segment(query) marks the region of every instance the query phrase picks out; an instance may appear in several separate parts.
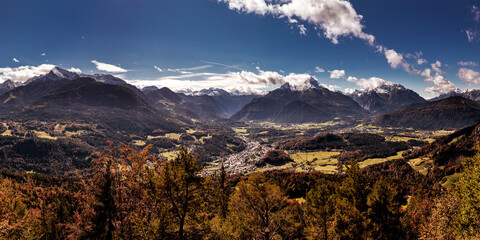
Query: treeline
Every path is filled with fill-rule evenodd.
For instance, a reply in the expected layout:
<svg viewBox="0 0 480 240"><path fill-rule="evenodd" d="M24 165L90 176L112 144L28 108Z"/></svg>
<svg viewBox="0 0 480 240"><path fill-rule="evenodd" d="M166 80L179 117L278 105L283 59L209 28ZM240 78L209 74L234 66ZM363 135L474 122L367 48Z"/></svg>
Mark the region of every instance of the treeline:
<svg viewBox="0 0 480 240"><path fill-rule="evenodd" d="M465 160L465 172L452 192L426 192L429 186L412 186L409 192L401 189L395 181L381 177L375 178L360 170L358 164L353 160L344 174L328 175L317 173L297 173L277 171L241 176L229 176L223 167L215 174L205 177L201 176L203 167L197 158L184 148L180 148L177 158L167 162L156 159L149 151L149 147L139 151L125 146L115 147L110 145L92 161L92 175L88 177L70 178L30 174L3 174L0 178L0 239L419 239L435 239L474 238L480 236L480 191L480 155Z"/></svg>

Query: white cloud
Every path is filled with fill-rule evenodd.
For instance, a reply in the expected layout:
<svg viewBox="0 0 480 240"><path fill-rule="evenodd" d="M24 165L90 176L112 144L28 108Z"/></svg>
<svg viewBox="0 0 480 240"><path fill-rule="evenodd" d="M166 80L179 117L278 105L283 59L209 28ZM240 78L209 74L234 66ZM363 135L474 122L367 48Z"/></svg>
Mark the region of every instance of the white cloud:
<svg viewBox="0 0 480 240"><path fill-rule="evenodd" d="M213 67L212 65L201 65L203 66L199 66L187 68L181 68L175 70L179 71L196 71L205 69Z"/></svg>
<svg viewBox="0 0 480 240"><path fill-rule="evenodd" d="M331 91L335 91L340 88L339 86L335 85L329 85L320 83L319 85L320 85L330 90Z"/></svg>
<svg viewBox="0 0 480 240"><path fill-rule="evenodd" d="M302 24L301 24L297 25L297 26L299 30L299 33L302 35L306 35L306 31L307 31L306 27Z"/></svg>
<svg viewBox="0 0 480 240"><path fill-rule="evenodd" d="M389 50L385 50L384 54L388 62L392 68L396 69L397 67L405 64L402 54L397 53L396 51L392 49L387 49Z"/></svg>
<svg viewBox="0 0 480 240"><path fill-rule="evenodd" d="M367 79L365 78L360 78L360 79L355 77L349 76L347 79L347 81L352 82L356 84L364 89L375 89L384 85L392 85L395 83L393 83L377 77L372 77Z"/></svg>
<svg viewBox="0 0 480 240"><path fill-rule="evenodd" d="M19 63L20 61L18 59L14 58L11 60L16 63Z"/></svg>
<svg viewBox="0 0 480 240"><path fill-rule="evenodd" d="M66 70L72 72L77 73L81 73L82 71L78 68L70 67L72 68L68 69Z"/></svg>
<svg viewBox="0 0 480 240"><path fill-rule="evenodd" d="M42 53L41 56L46 56L46 53Z"/></svg>
<svg viewBox="0 0 480 240"><path fill-rule="evenodd" d="M5 67L7 68L0 68L0 80L4 81L10 79L22 82L24 82L30 79L31 78L49 73L55 66L56 65L46 64L41 64L43 65L35 66L22 66L15 68Z"/></svg>
<svg viewBox="0 0 480 240"><path fill-rule="evenodd" d="M344 77L346 74L344 70L332 70L334 71L329 71L330 73L330 78L334 79L338 79Z"/></svg>
<svg viewBox="0 0 480 240"><path fill-rule="evenodd" d="M154 67L155 69L160 72L163 72L163 69L159 68L161 67L155 66Z"/></svg>
<svg viewBox="0 0 480 240"><path fill-rule="evenodd" d="M450 92L453 91L458 91L458 88L451 82L446 79L445 80L444 74L445 74L441 69L442 65L440 61L436 61L436 62L431 64L431 69L427 68L419 75L425 77L425 81L432 83L434 86L426 88L425 91L437 95ZM434 73L434 75L432 75L432 74L432 69Z"/></svg>
<svg viewBox="0 0 480 240"><path fill-rule="evenodd" d="M480 22L480 10L477 6L473 5L471 10L471 14L472 13L474 17L473 16L474 21L479 22Z"/></svg>
<svg viewBox="0 0 480 240"><path fill-rule="evenodd" d="M357 89L349 88L345 88L343 92L346 94L353 94L356 90Z"/></svg>
<svg viewBox="0 0 480 240"><path fill-rule="evenodd" d="M212 65L201 65L203 66L199 66L187 68L167 69L167 71L180 73L183 74L189 74L193 72L191 71L196 71L205 69L213 67Z"/></svg>
<svg viewBox="0 0 480 240"><path fill-rule="evenodd" d="M324 69L317 66L316 68L315 66L315 72L320 73L322 73L326 71Z"/></svg>
<svg viewBox="0 0 480 240"><path fill-rule="evenodd" d="M99 62L95 60L90 61L97 66L96 67L96 68L101 71L109 72L114 73L121 73L128 72L128 70L122 68L114 65L105 63Z"/></svg>
<svg viewBox="0 0 480 240"><path fill-rule="evenodd" d="M299 74L295 73L285 74L287 75L272 71L265 71L258 68L258 72L256 73L248 71L230 72L224 73L215 73L207 72L182 74L162 77L155 80L129 80L130 83L140 86L147 86L154 85L160 87L167 87L175 91L186 90L199 90L209 88L221 88L231 92L261 93L268 89L280 86L288 82L294 89L302 89L311 86L310 81L312 80L317 81L316 78L308 74ZM338 86L332 85L318 84L321 85L332 90L339 88Z"/></svg>
<svg viewBox="0 0 480 240"><path fill-rule="evenodd" d="M332 41L336 45L339 37L345 37L352 36L366 41L372 46L375 40L374 36L363 32L364 25L361 23L363 16L358 14L349 1L341 0L289 0L291 1L279 0L275 1L269 0L217 0L220 2L224 2L228 4L229 9L249 13L253 13L261 15L271 14L275 17L280 18L286 17L289 23L298 24L298 20L305 21L313 25L318 29L323 30L323 35Z"/></svg>
<svg viewBox="0 0 480 240"><path fill-rule="evenodd" d="M464 68L460 68L460 69L457 75L461 80L469 85L475 84L476 85L480 85L480 73L470 69Z"/></svg>
<svg viewBox="0 0 480 240"><path fill-rule="evenodd" d="M458 62L458 65L463 66L467 66L474 67L479 65L475 62L471 61L462 61Z"/></svg>
<svg viewBox="0 0 480 240"><path fill-rule="evenodd" d="M428 62L427 61L426 59L419 58L421 59L417 59L417 63L418 65L422 65Z"/></svg>
<svg viewBox="0 0 480 240"><path fill-rule="evenodd" d="M474 42L480 34L478 33L480 32L471 29L470 30L466 30L465 32L467 36L468 41L470 42Z"/></svg>

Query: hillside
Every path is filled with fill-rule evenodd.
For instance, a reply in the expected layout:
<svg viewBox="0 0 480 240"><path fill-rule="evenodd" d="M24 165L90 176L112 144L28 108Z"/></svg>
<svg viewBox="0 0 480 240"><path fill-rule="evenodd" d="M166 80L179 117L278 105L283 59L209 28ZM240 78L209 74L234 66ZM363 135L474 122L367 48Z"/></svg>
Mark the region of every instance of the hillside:
<svg viewBox="0 0 480 240"><path fill-rule="evenodd" d="M386 126L421 129L458 129L476 124L476 123L480 122L480 103L460 97L450 97L438 101L415 104L393 112L381 115L374 120L374 123L382 126Z"/></svg>

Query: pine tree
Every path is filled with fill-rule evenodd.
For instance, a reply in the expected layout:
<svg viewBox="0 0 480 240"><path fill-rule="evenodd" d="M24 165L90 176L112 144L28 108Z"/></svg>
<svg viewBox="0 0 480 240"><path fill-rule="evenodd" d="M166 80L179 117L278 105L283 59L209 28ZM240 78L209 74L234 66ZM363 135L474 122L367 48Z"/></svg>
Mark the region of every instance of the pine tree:
<svg viewBox="0 0 480 240"><path fill-rule="evenodd" d="M352 160L349 167L347 169L347 176L343 181L341 186L337 190L335 202L336 202L335 213L335 222L334 226L335 232L340 239L362 239L366 238L366 223L365 225L367 205L366 204L366 182L362 174L361 174L359 166L356 160Z"/></svg>
<svg viewBox="0 0 480 240"><path fill-rule="evenodd" d="M315 188L309 191L306 197L306 201L305 210L307 218L308 223L308 227L307 227L309 235L312 239L329 239L328 230L331 220L333 220L333 216L335 209L334 205L334 201L333 191L325 180L321 179L317 184Z"/></svg>
<svg viewBox="0 0 480 240"><path fill-rule="evenodd" d="M371 237L378 239L402 239L400 228L400 220L398 214L399 207L395 200L395 192L391 188L391 186L383 179L379 179L374 185L372 191L367 197L368 213L368 221Z"/></svg>

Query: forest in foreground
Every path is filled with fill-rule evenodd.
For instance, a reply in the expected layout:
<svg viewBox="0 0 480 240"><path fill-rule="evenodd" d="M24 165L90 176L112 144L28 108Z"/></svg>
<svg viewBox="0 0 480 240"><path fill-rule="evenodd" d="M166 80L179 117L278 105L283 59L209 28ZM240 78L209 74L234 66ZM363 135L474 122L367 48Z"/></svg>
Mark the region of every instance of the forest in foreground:
<svg viewBox="0 0 480 240"><path fill-rule="evenodd" d="M185 148L180 148L176 157L169 161L158 160L149 151L150 146L142 150L136 150L123 145L115 146L111 144L93 159L90 176L67 177L50 175L2 173L0 179L0 239L331 239L474 239L480 236L480 155L463 159L464 173L451 190L437 188L427 181L422 182L406 179L400 181L361 170L355 160L350 161L344 172L333 175L311 172L268 171L249 175L228 175L222 167L212 175L201 176L203 165Z"/></svg>

